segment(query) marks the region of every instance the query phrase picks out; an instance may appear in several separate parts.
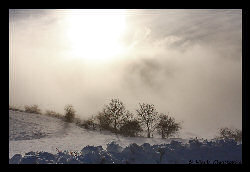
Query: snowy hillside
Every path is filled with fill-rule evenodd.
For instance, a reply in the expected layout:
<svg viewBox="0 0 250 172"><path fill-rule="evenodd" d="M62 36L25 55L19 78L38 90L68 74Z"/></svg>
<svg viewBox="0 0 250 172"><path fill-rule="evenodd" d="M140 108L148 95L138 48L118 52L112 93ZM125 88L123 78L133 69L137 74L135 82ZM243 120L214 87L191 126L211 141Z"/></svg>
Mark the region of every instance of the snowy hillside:
<svg viewBox="0 0 250 172"><path fill-rule="evenodd" d="M203 163L241 163L242 149L242 145L232 140L218 140L218 141L174 139L149 138L139 137L125 137L113 134L114 133L87 130L79 127L72 123L67 123L60 119L37 114L25 113L23 112L9 111L9 164L31 164L35 163L42 164L50 163L55 164L93 164L98 164L103 163L112 164L116 163L121 164L163 164L168 163L172 164Z"/></svg>
<svg viewBox="0 0 250 172"><path fill-rule="evenodd" d="M45 151L51 153L57 153L57 150L64 151L64 150L73 151L80 151L84 147L88 145L93 146L101 146L106 149L107 144L114 141L118 144L123 147L127 146L132 143L137 143L135 144L141 145L144 143L148 143L152 145L156 144L160 144L169 143L172 139L151 138L139 137L125 137L111 133L107 131L93 131L84 129L77 126L73 123L67 123L59 119L43 115L20 112L9 110L9 158L16 154L24 154L31 151ZM184 143L188 140L180 139L173 139Z"/></svg>

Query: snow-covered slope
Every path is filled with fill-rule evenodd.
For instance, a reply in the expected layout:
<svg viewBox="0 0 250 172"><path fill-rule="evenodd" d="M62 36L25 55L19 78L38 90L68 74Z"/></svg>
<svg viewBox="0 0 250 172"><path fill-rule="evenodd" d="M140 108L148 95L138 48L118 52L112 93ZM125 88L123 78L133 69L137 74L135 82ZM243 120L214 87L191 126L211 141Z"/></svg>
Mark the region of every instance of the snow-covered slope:
<svg viewBox="0 0 250 172"><path fill-rule="evenodd" d="M137 138L129 137L125 137L118 135L105 131L93 131L84 129L77 126L73 123L67 123L59 119L43 115L20 112L9 110L9 158L16 154L24 154L31 151L37 152L43 151L51 153L57 153L58 149L60 151L68 150L69 151L81 151L83 147L88 145L93 146L101 146L106 149L107 144L114 141L121 146L125 147L132 143L137 143L135 144L141 145L145 143L148 143L152 145L168 143L172 140L177 140L183 143L187 142L187 140L181 139L169 139L153 138L135 137Z"/></svg>
<svg viewBox="0 0 250 172"><path fill-rule="evenodd" d="M108 132L93 131L84 129L77 126L73 123L67 123L60 119L55 118L42 115L13 111L9 111L9 164L32 164L36 163L41 164L47 163L58 164L77 164L92 163L96 164L105 163L112 164L116 163L121 164L166 164L207 163L241 163L242 149L242 145L232 140L227 140L209 141L205 140L201 141L197 140L173 139L150 138L138 137L134 138L121 136Z"/></svg>

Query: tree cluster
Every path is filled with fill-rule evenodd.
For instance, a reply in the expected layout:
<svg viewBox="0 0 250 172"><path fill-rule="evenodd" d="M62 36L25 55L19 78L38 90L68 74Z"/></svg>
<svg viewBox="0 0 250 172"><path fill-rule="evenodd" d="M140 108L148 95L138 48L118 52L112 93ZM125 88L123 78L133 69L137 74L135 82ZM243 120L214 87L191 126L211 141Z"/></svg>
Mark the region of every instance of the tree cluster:
<svg viewBox="0 0 250 172"><path fill-rule="evenodd" d="M145 103L139 104L139 108L136 111L135 115L128 111L125 107L123 103L118 99L112 99L110 103L106 105L102 112L99 112L97 116L96 116L100 129L107 130L127 136L135 137L139 135L144 129L147 133L147 137L150 138L155 129L161 134L162 138L167 138L177 133L181 129L180 124L175 122L174 118L163 114L159 115L159 114L153 104L147 104Z"/></svg>
<svg viewBox="0 0 250 172"><path fill-rule="evenodd" d="M175 122L174 118L167 115L162 114L160 115L153 104L142 103L141 105L139 102L139 107L136 111L136 114L131 113L130 111L126 110L124 103L118 99L111 99L108 105L105 106L102 111L95 116L86 120L82 120L74 117L76 116L74 108L72 105L66 105L64 109L65 113L64 118L66 122L75 122L78 126L83 127L86 129L91 129L96 130L98 127L100 130L108 130L117 134L121 134L125 136L135 137L140 135L145 130L148 138L152 137L152 133L154 132L155 128L163 138L167 138L177 133L181 128L179 123ZM32 106L25 106L25 111L32 113L41 113L41 111L36 104ZM44 113L47 115L59 118L63 115L50 110L48 110Z"/></svg>

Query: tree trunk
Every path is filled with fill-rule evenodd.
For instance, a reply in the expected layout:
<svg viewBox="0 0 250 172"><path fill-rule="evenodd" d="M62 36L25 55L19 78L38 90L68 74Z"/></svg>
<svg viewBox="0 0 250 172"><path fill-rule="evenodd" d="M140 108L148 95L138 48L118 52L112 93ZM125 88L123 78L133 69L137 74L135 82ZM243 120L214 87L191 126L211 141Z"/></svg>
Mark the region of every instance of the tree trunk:
<svg viewBox="0 0 250 172"><path fill-rule="evenodd" d="M165 138L163 130L162 131L162 139L164 139Z"/></svg>
<svg viewBox="0 0 250 172"><path fill-rule="evenodd" d="M114 123L115 121L114 125L115 133L116 131L116 124L117 126L116 121L115 119Z"/></svg>
<svg viewBox="0 0 250 172"><path fill-rule="evenodd" d="M148 127L148 131L146 132L148 132L147 137L150 138L150 132Z"/></svg>

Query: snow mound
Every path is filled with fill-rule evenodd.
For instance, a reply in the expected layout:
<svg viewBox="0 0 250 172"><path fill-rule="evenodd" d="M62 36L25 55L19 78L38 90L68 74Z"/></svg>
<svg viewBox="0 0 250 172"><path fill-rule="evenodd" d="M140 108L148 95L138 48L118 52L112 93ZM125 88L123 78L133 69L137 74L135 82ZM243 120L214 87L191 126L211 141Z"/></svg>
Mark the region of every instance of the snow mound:
<svg viewBox="0 0 250 172"><path fill-rule="evenodd" d="M200 163L209 163L207 164L217 163L215 164L222 163L224 164L229 163L241 163L242 157L242 144L238 144L233 140L204 141L202 142L198 140L189 140L189 143L184 144L180 142L176 141L172 141L168 144L152 145L145 143L139 146L135 143L130 144L124 148L118 144L114 142L108 143L106 150L101 146L87 146L82 149L81 152L64 151L64 152L59 151L57 154L53 154L46 152L28 152L23 156L19 154L15 154L9 161L10 164L177 164Z"/></svg>

